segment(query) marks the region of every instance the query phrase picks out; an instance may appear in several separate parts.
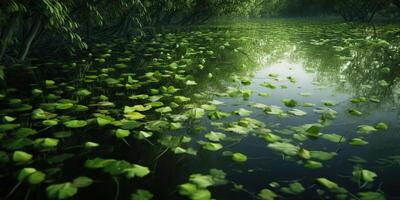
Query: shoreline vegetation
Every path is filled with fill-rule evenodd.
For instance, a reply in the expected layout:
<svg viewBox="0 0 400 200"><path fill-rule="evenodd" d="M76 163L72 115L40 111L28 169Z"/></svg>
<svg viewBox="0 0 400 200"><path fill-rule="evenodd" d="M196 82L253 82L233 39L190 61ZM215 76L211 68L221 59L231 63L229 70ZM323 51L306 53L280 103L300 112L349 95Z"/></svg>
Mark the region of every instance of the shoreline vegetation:
<svg viewBox="0 0 400 200"><path fill-rule="evenodd" d="M206 0L182 0L176 1L164 0L155 2L144 0L121 0L109 2L105 1L91 1L83 2L71 0L61 2L53 0L27 1L10 0L1 2L0 25L1 42L0 55L0 62L3 66L26 60L31 51L35 51L35 46L45 46L52 51L64 53L72 53L80 49L88 49L87 44L94 40L100 40L112 37L126 37L143 34L143 27L158 27L164 25L186 25L207 23L210 19L221 17L302 17L309 16L314 17L328 15L339 16L346 21L370 22L377 17L386 17L398 19L399 7L400 3L396 0L373 0L361 1L353 0L349 1L339 0L332 1L298 0L294 1L280 0L246 0L240 1Z"/></svg>

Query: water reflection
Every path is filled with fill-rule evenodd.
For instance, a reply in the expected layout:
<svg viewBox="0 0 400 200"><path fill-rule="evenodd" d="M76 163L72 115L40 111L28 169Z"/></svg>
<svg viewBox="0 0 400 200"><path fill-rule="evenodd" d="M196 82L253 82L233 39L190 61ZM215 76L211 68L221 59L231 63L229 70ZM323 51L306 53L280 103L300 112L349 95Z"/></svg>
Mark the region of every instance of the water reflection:
<svg viewBox="0 0 400 200"><path fill-rule="evenodd" d="M222 110L229 112L253 102L284 107L281 99L292 98L303 103L310 103L319 106L324 106L323 100L336 102L333 108L338 114L336 118L330 125L323 129L323 133L337 133L348 139L361 136L357 133L357 126L364 124L375 124L379 122L385 122L391 125L390 131L376 136L368 135L362 136L370 142L367 147L358 149L347 144L334 144L320 139L316 141L307 141L301 145L311 149L338 152L339 156L331 161L324 164L324 169L316 171L307 170L293 163L288 163L270 152L265 148L266 144L258 139L250 137L243 138L240 143L228 149L234 151L243 152L251 158L244 166L233 166L225 161L216 161L218 156L209 155L207 164L194 161L193 168L201 172L203 168L218 167L227 170L231 179L246 186L251 191L255 193L266 186L268 182L287 180L300 180L304 183L312 184L311 179L321 177L328 177L351 191L359 191L358 185L348 181L344 177L350 176L353 166L361 166L379 171L379 181L382 185L381 189L390 197L399 196L393 186L398 181L392 177L400 175L391 169L384 169L375 161L400 153L400 148L396 147L394 140L398 141L397 131L399 130L399 72L397 67L399 62L398 52L399 40L387 35L397 27L383 26L379 27L379 36L374 35L363 28L356 28L341 24L319 25L307 24L299 27L295 24L288 23L282 24L272 22L250 26L246 25L246 30L242 34L250 37L249 46L244 46L246 51L257 61L257 66L253 68L246 68L246 72L235 72L236 75L252 76L252 84L241 89L250 89L255 91L246 102L241 98L223 98L217 99L228 103ZM320 116L312 111L316 108L300 108L309 114L305 117L297 118L290 117L284 118L267 116L255 108L251 116L265 123L275 132L287 131L290 127L319 122ZM350 103L351 99L360 97L372 98L372 102L360 104ZM361 117L354 117L347 112L354 107L365 114ZM367 160L365 164L355 164L348 161L357 156ZM271 82L278 88L274 90L259 86L266 81ZM319 198L310 192L304 196L311 198ZM258 93L269 93L270 97L262 97ZM310 97L305 96L300 93L310 93ZM219 197L223 198L226 194L222 193ZM295 79L295 84L288 77ZM376 185L369 188L377 189ZM273 78L269 77L272 73Z"/></svg>

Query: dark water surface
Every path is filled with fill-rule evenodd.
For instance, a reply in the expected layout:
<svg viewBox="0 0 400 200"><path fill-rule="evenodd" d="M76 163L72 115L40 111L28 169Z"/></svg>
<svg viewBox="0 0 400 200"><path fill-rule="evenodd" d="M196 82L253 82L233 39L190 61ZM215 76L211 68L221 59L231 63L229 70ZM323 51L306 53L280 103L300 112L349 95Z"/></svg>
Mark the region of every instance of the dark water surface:
<svg viewBox="0 0 400 200"><path fill-rule="evenodd" d="M400 42L399 25L393 24L366 25L314 20L270 20L265 21L164 29L144 38L110 40L91 46L90 55L78 55L73 58L33 60L31 67L15 66L9 71L8 88L1 100L2 125L17 124L14 128L1 127L0 191L3 197L18 183L17 175L22 168L32 167L47 175L41 183L32 185L25 179L10 199L20 199L26 196L31 199L44 199L49 185L69 182L78 190L73 199L129 199L139 189L147 190L157 199L210 199L230 199L389 199L400 199L400 169L399 122L400 90ZM88 177L94 181L89 187L78 187L72 181L79 176ZM29 161L17 162L12 158L16 151L25 151L33 156ZM150 170L141 177L129 177L129 173L138 169L135 163ZM21 133L20 127L30 128L39 132L30 134ZM58 140L56 145L45 145L43 138ZM46 112L38 118L33 114L38 108ZM97 147L89 147L88 141L98 143ZM15 117L15 121L5 120L3 116ZM95 158L116 160L98 160L94 163ZM178 185L186 184L191 190ZM134 104L146 106L133 108ZM130 135L123 135L130 130Z"/></svg>

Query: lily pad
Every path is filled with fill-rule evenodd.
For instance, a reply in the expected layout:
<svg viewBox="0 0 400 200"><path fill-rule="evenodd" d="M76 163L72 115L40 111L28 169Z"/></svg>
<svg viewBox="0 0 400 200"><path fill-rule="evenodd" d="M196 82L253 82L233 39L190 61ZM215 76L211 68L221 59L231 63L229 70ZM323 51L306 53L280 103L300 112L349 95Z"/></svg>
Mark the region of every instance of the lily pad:
<svg viewBox="0 0 400 200"><path fill-rule="evenodd" d="M32 154L27 153L23 151L16 151L13 153L12 160L15 162L20 163L24 163L30 161L32 158L33 157Z"/></svg>
<svg viewBox="0 0 400 200"><path fill-rule="evenodd" d="M64 125L69 128L81 128L87 126L88 123L86 121L82 120L72 120L70 121L64 122Z"/></svg>
<svg viewBox="0 0 400 200"><path fill-rule="evenodd" d="M263 189L256 195L262 200L274 200L277 196L278 198L278 195L272 191L268 189Z"/></svg>
<svg viewBox="0 0 400 200"><path fill-rule="evenodd" d="M154 196L153 194L146 190L139 189L135 191L136 192L131 195L131 200L151 200Z"/></svg>
<svg viewBox="0 0 400 200"><path fill-rule="evenodd" d="M316 182L322 186L324 186L326 188L331 190L334 189L338 188L338 185L335 183L325 178L318 178L317 177Z"/></svg>
<svg viewBox="0 0 400 200"><path fill-rule="evenodd" d="M54 184L47 187L46 191L49 198L64 199L66 199L72 197L78 192L78 188L73 185L73 184L69 182L65 182L67 183Z"/></svg>
<svg viewBox="0 0 400 200"><path fill-rule="evenodd" d="M356 132L360 133L367 134L378 131L375 127L368 125L361 125L359 126L358 127L358 131Z"/></svg>
<svg viewBox="0 0 400 200"><path fill-rule="evenodd" d="M283 99L282 102L283 102L285 106L290 107L296 107L298 104L298 102L292 99Z"/></svg>
<svg viewBox="0 0 400 200"><path fill-rule="evenodd" d="M303 192L305 191L305 189L302 184L298 182L290 183L288 187L282 187L281 190L282 192L293 195L298 195Z"/></svg>
<svg viewBox="0 0 400 200"><path fill-rule="evenodd" d="M219 143L208 142L200 141L196 142L199 144L204 148L202 149L205 149L211 151L217 151L223 148L223 146Z"/></svg>
<svg viewBox="0 0 400 200"><path fill-rule="evenodd" d="M381 122L379 123L374 127L378 130L388 130L389 128L389 126L385 123Z"/></svg>
<svg viewBox="0 0 400 200"><path fill-rule="evenodd" d="M124 138L129 136L130 135L130 131L128 130L121 129L117 129L115 133L116 137L119 138Z"/></svg>
<svg viewBox="0 0 400 200"><path fill-rule="evenodd" d="M20 127L20 124L0 124L0 132L3 132L12 130Z"/></svg>
<svg viewBox="0 0 400 200"><path fill-rule="evenodd" d="M352 115L356 116L360 116L364 114L362 112L355 109L351 109L347 111Z"/></svg>
<svg viewBox="0 0 400 200"><path fill-rule="evenodd" d="M240 108L240 109L233 111L233 113L241 116L251 116L249 115L253 112L246 109Z"/></svg>
<svg viewBox="0 0 400 200"><path fill-rule="evenodd" d="M218 132L214 132L212 131L204 135L205 137L205 138L209 139L209 140L214 142L218 142L226 138L226 135L224 133Z"/></svg>
<svg viewBox="0 0 400 200"><path fill-rule="evenodd" d="M287 112L290 114L296 116L303 116L307 115L307 113L301 110L297 109L293 109Z"/></svg>
<svg viewBox="0 0 400 200"><path fill-rule="evenodd" d="M360 200L386 200L385 196L384 195L384 194L377 192L362 192L358 193L358 194L360 198Z"/></svg>
<svg viewBox="0 0 400 200"><path fill-rule="evenodd" d="M75 178L72 183L75 187L80 188L82 188L90 186L93 182L93 180L92 179L85 176L81 176L76 178Z"/></svg>
<svg viewBox="0 0 400 200"><path fill-rule="evenodd" d="M247 160L247 156L241 153L236 153L232 154L232 160L238 163L246 162Z"/></svg>
<svg viewBox="0 0 400 200"><path fill-rule="evenodd" d="M352 175L358 179L363 181L366 182L373 182L377 176L377 174L376 173L369 170L363 169L357 169L357 168L353 170Z"/></svg>
<svg viewBox="0 0 400 200"><path fill-rule="evenodd" d="M363 146L368 144L368 142L360 138L354 138L350 140L349 143L350 144L354 146Z"/></svg>
<svg viewBox="0 0 400 200"><path fill-rule="evenodd" d="M290 156L296 156L300 148L289 143L277 142L274 143L268 144L268 148L273 149L271 150L277 151Z"/></svg>

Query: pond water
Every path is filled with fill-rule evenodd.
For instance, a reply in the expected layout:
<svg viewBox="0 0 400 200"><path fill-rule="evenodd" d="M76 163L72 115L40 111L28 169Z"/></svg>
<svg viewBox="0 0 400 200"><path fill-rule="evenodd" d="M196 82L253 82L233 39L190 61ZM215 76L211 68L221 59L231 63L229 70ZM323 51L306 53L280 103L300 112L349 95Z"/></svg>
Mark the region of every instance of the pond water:
<svg viewBox="0 0 400 200"><path fill-rule="evenodd" d="M8 89L1 94L0 163L0 193L11 199L42 199L47 195L54 198L149 199L230 199L400 199L398 188L400 173L400 119L400 38L398 24L346 24L338 21L304 20L268 20L190 27L175 27L154 31L144 38L116 39L91 45L89 52L70 57L33 59L30 66L16 65L8 69Z"/></svg>

